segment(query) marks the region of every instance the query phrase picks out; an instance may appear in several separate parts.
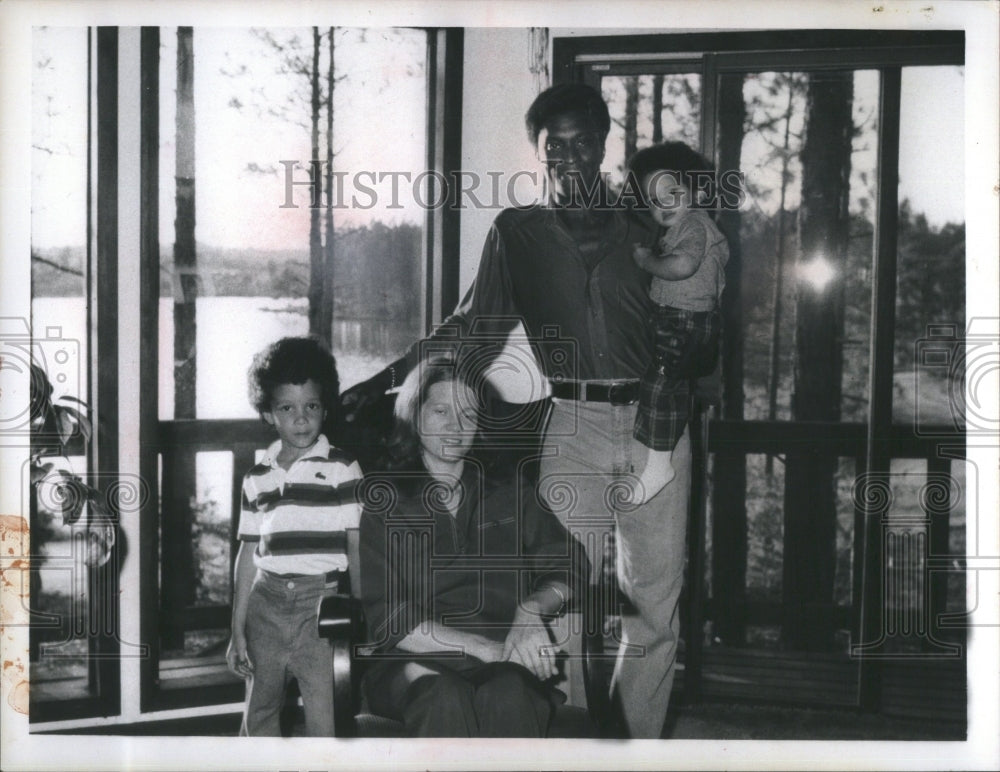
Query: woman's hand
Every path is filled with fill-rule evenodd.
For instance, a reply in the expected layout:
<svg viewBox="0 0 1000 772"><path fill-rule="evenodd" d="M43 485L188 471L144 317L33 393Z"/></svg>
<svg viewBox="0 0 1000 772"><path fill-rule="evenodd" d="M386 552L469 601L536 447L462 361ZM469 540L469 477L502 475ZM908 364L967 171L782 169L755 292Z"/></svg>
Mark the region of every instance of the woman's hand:
<svg viewBox="0 0 1000 772"><path fill-rule="evenodd" d="M556 656L559 650L552 642L547 628L542 620L539 609L527 603L518 609L503 647L502 659L523 665L541 681L545 681L555 676L558 672Z"/></svg>
<svg viewBox="0 0 1000 772"><path fill-rule="evenodd" d="M246 641L244 635L232 635L226 654L226 659L229 670L241 677L247 677L253 674L253 665L249 658L247 651Z"/></svg>
<svg viewBox="0 0 1000 772"><path fill-rule="evenodd" d="M468 652L484 662L497 662L506 660L504 652L505 644L495 641L489 639L483 638L481 644L473 649L469 648Z"/></svg>

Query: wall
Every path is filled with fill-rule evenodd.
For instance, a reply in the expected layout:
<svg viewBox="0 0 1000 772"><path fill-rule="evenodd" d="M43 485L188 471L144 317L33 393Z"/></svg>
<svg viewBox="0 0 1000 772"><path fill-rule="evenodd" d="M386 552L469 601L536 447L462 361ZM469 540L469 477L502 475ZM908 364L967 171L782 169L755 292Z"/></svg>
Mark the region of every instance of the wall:
<svg viewBox="0 0 1000 772"><path fill-rule="evenodd" d="M475 276L485 237L499 209L513 203L507 193L508 181L519 171L536 172L541 180L541 168L527 139L524 126L524 113L536 94L534 77L529 70L530 35L528 28L469 28L465 30L464 55L462 150L462 169L479 175L485 181L476 196L491 208L471 206L462 212L461 230L460 290L463 295ZM508 370L493 380L503 397L514 403L540 399L541 377L536 368L524 365L514 373ZM494 200L486 172L501 173L500 195ZM520 185L512 193L522 203L528 203L530 190ZM504 361L531 362L523 353L509 351Z"/></svg>
<svg viewBox="0 0 1000 772"><path fill-rule="evenodd" d="M506 194L507 180L519 170L542 172L524 130L524 113L536 94L533 77L528 68L530 36L527 28L470 28L465 31L464 59L462 149L462 169L483 177L490 171L503 173L499 203L507 207L511 202ZM461 235L462 246L460 284L463 291L467 288L475 274L485 236L499 209L471 207L462 212ZM484 183L479 198L485 202L493 203L488 184Z"/></svg>

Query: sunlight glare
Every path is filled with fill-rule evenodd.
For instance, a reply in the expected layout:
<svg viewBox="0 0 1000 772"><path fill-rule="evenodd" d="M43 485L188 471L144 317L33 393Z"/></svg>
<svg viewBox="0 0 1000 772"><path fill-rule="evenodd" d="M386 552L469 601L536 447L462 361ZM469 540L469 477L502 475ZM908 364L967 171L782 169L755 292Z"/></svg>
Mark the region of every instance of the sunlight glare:
<svg viewBox="0 0 1000 772"><path fill-rule="evenodd" d="M800 263L797 270L800 281L804 282L818 292L823 292L832 279L836 278L837 272L833 265L823 255L817 255L810 259Z"/></svg>

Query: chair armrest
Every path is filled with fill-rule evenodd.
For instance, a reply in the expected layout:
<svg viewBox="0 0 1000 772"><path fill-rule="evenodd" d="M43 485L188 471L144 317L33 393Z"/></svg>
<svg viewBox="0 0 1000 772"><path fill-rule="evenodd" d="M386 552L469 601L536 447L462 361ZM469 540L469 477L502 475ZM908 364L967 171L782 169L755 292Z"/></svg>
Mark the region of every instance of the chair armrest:
<svg viewBox="0 0 1000 772"><path fill-rule="evenodd" d="M567 656L565 663L564 679L557 686L567 694L568 705L586 709L592 723L601 737L611 738L623 736L610 696L610 683L616 656L615 652L605 652L603 631L604 613L600 585L588 585L582 594L578 593L569 603L565 614L550 620L550 631Z"/></svg>
<svg viewBox="0 0 1000 772"><path fill-rule="evenodd" d="M619 733L610 696L611 677L615 655L605 653L603 635L603 620L593 609L589 614L585 609L592 604L588 603L584 605L582 639L581 643L584 685L590 717L598 729L602 737L616 737Z"/></svg>
<svg viewBox="0 0 1000 772"><path fill-rule="evenodd" d="M581 654L583 662L583 678L589 715L603 737L610 738L625 736L610 696L611 681L617 652L606 652L604 645L604 622L610 600L603 585L587 583L584 596L575 604L575 610L582 616L581 645Z"/></svg>
<svg viewBox="0 0 1000 772"><path fill-rule="evenodd" d="M356 670L353 666L352 648L361 630L361 605L358 600L346 595L333 595L322 598L318 613L318 635L331 641L334 670L333 685L335 737L355 737L356 730L355 721L358 687Z"/></svg>

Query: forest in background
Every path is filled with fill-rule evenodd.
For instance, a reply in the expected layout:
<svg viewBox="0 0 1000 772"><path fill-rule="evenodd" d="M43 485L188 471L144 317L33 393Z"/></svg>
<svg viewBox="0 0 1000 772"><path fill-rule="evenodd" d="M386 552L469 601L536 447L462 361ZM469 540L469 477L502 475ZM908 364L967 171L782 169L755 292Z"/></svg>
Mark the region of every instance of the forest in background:
<svg viewBox="0 0 1000 772"><path fill-rule="evenodd" d="M410 224L385 225L376 221L373 225L339 229L336 234L334 319L405 321L419 314L420 294L413 290L421 284L420 264L422 229ZM197 243L198 294L202 297L221 296L285 298L304 298L308 296L309 276L309 253L304 249L266 250L223 248ZM36 249L33 255L32 267L33 296L38 297L79 297L84 253L83 247L65 247L58 249ZM172 245L161 246L160 297L173 297L175 288Z"/></svg>

